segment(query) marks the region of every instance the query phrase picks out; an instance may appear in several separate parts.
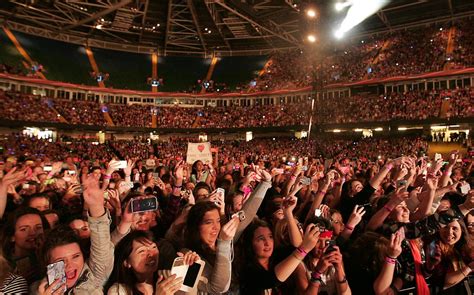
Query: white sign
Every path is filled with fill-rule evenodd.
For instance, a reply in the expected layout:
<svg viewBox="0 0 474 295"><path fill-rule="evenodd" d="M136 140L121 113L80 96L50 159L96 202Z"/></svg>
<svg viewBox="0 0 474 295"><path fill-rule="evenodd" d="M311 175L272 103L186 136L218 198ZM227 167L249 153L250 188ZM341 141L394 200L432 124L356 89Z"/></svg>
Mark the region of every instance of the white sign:
<svg viewBox="0 0 474 295"><path fill-rule="evenodd" d="M192 164L196 161L199 160L203 162L204 164L208 164L212 162L212 159L211 146L209 142L204 142L206 143L188 143L188 147L187 152L186 161L188 164Z"/></svg>

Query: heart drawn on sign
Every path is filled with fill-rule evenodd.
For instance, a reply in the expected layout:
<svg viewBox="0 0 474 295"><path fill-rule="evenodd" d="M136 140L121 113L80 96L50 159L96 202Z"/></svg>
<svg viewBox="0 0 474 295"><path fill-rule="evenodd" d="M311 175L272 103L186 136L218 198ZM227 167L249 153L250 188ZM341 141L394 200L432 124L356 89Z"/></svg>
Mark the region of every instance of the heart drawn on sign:
<svg viewBox="0 0 474 295"><path fill-rule="evenodd" d="M205 146L203 145L198 145L198 147L197 147L200 152L202 152L204 150Z"/></svg>

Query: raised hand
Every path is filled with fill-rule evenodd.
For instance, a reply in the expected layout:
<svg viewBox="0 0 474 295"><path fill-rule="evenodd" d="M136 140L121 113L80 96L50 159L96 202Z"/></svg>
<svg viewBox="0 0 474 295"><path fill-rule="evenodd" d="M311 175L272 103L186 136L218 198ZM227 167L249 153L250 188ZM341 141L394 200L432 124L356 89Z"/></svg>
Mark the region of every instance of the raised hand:
<svg viewBox="0 0 474 295"><path fill-rule="evenodd" d="M7 173L4 176L0 181L0 187L2 187L6 189L11 185L15 185L20 182L27 179L27 172L26 170L16 171L17 169L18 168L14 167Z"/></svg>
<svg viewBox="0 0 474 295"><path fill-rule="evenodd" d="M164 277L160 275L157 281L154 295L172 295L176 293L181 287L183 283L183 278L179 277L178 277L174 274L168 277L169 278L164 279Z"/></svg>
<svg viewBox="0 0 474 295"><path fill-rule="evenodd" d="M84 180L84 190L83 194L85 203L89 209L89 212L92 217L97 217L101 216L105 213L104 204L104 190L101 189L99 185L99 181L92 176L93 175L88 175Z"/></svg>
<svg viewBox="0 0 474 295"><path fill-rule="evenodd" d="M291 195L283 199L282 207L285 217L293 216L292 215L292 213L295 207L296 207L297 201L298 200L295 196L291 196Z"/></svg>
<svg viewBox="0 0 474 295"><path fill-rule="evenodd" d="M450 166L454 166L456 163L458 159L460 159L459 151L457 150L453 151L452 151L449 158L449 164Z"/></svg>
<svg viewBox="0 0 474 295"><path fill-rule="evenodd" d="M189 251L184 254L180 252L176 252L179 257L183 257L183 261L185 265L191 265L195 262L199 260L200 260L200 256L195 252L191 251Z"/></svg>
<svg viewBox="0 0 474 295"><path fill-rule="evenodd" d="M318 226L314 224L311 224L307 226L303 239L301 246L304 250L308 253L315 247L319 239L320 232Z"/></svg>
<svg viewBox="0 0 474 295"><path fill-rule="evenodd" d="M401 254L402 250L401 244L403 240L404 236L404 235L399 229L398 231L391 235L390 242L390 243L387 249L387 255L391 258L396 258Z"/></svg>
<svg viewBox="0 0 474 295"><path fill-rule="evenodd" d="M120 161L112 159L108 164L106 175L110 175L114 172L118 170L120 166Z"/></svg>
<svg viewBox="0 0 474 295"><path fill-rule="evenodd" d="M222 227L219 234L219 239L226 241L229 241L233 239L235 235L237 229L240 223L239 216L235 216L223 226Z"/></svg>
<svg viewBox="0 0 474 295"><path fill-rule="evenodd" d="M363 206L355 205L354 209L349 218L347 222L347 225L352 228L353 228L359 224L366 212L364 207Z"/></svg>
<svg viewBox="0 0 474 295"><path fill-rule="evenodd" d="M439 178L433 175L428 175L426 181L426 185L428 189L432 191L437 189L438 185L438 182Z"/></svg>
<svg viewBox="0 0 474 295"><path fill-rule="evenodd" d="M127 167L123 169L124 173L126 176L130 176L132 172L132 169L135 165L136 161L134 160L129 159L127 162Z"/></svg>

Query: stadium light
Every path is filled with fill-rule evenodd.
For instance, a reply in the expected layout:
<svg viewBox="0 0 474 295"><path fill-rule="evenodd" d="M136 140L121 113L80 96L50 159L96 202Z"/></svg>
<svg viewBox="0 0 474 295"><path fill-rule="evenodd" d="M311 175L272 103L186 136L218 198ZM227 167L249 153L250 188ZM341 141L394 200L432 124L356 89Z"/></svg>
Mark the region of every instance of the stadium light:
<svg viewBox="0 0 474 295"><path fill-rule="evenodd" d="M338 39L342 39L344 36L344 32L340 29L336 31L335 30L334 36Z"/></svg>
<svg viewBox="0 0 474 295"><path fill-rule="evenodd" d="M317 42L316 41L316 36L312 34L310 34L307 36L307 40L311 43Z"/></svg>
<svg viewBox="0 0 474 295"><path fill-rule="evenodd" d="M316 16L316 11L313 9L311 8L307 10L306 13L309 18L315 18Z"/></svg>
<svg viewBox="0 0 474 295"><path fill-rule="evenodd" d="M378 11L390 1L386 0L350 0L336 6L341 9L347 6L350 6L344 19L337 30L336 29L335 37L339 39L343 37L345 33L346 33L366 19ZM344 7L340 6L344 4Z"/></svg>

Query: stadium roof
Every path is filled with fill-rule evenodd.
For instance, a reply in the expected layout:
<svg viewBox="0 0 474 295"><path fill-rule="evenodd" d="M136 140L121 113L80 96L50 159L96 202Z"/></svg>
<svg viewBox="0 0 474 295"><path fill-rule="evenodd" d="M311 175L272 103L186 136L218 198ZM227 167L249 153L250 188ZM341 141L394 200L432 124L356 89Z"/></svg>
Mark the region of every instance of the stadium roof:
<svg viewBox="0 0 474 295"><path fill-rule="evenodd" d="M0 2L0 20L11 29L27 33L63 41L117 50L148 53L157 49L161 54L174 55L178 54L209 55L216 53L223 55L254 55L265 54L278 49L296 48L304 46L304 39L309 30L313 29L323 31L341 21L341 15L335 11L334 5L337 0L316 0L308 1L286 0L43 0L9 0ZM401 28L415 24L448 21L452 19L474 15L474 0L393 0L354 29L353 36ZM316 7L319 21L310 22L304 12L308 7Z"/></svg>

